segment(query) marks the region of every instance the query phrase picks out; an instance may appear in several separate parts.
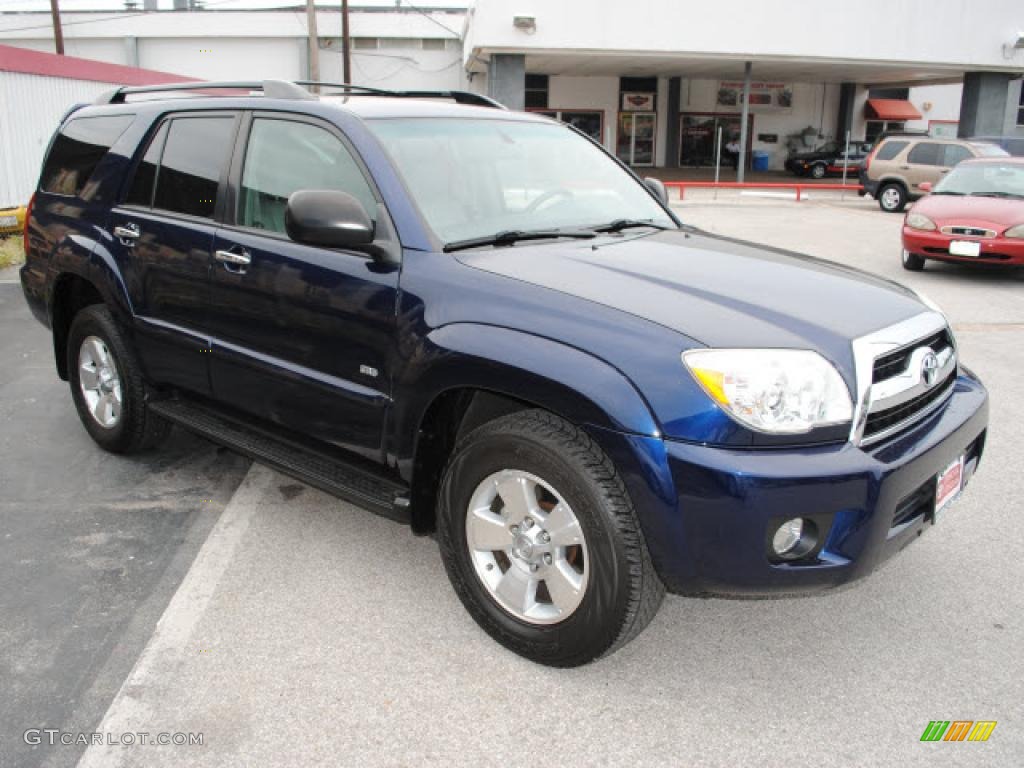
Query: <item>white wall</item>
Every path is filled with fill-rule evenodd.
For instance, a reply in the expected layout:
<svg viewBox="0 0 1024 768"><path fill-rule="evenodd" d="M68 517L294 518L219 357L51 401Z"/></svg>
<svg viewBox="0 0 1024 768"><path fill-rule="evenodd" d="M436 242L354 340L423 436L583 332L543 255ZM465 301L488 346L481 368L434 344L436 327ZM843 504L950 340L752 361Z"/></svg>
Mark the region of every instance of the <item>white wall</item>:
<svg viewBox="0 0 1024 768"><path fill-rule="evenodd" d="M523 51L585 51L688 52L705 57L776 57L787 60L820 58L835 61L908 62L995 71L1012 71L1024 68L1024 50L1004 56L1004 46L1024 24L1020 0L863 0L852 6L845 0L734 0L730 2L681 2L677 0L558 0L477 0L468 24L466 56L476 49ZM535 16L537 29L530 35L513 28L513 15Z"/></svg>
<svg viewBox="0 0 1024 768"><path fill-rule="evenodd" d="M909 99L922 115L922 120L907 121L906 128L914 130L927 130L931 120L959 121L962 90L962 84L949 84L947 85L923 86L915 87L910 89Z"/></svg>
<svg viewBox="0 0 1024 768"><path fill-rule="evenodd" d="M91 101L101 93L116 86L112 84L71 80L18 73L0 72L0 103L4 107L0 114L0 166L4 170L0 175L0 206L23 204L27 203L36 185L46 147L62 116L73 104Z"/></svg>

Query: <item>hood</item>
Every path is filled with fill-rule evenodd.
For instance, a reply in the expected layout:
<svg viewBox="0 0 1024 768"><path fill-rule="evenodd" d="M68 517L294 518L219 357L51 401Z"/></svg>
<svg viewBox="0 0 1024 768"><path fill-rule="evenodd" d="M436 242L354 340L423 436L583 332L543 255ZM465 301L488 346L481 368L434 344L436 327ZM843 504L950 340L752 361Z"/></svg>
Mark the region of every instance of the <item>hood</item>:
<svg viewBox="0 0 1024 768"><path fill-rule="evenodd" d="M1006 228L1024 223L1024 199L977 197L945 195L929 195L916 202L912 209L929 217L940 227L951 224L961 224L976 225L1002 232Z"/></svg>
<svg viewBox="0 0 1024 768"><path fill-rule="evenodd" d="M780 347L817 349L835 362L848 363L851 340L927 310L911 291L894 283L829 262L691 230L588 241L560 242L461 252L457 258L468 266L581 298L650 320L712 347Z"/></svg>

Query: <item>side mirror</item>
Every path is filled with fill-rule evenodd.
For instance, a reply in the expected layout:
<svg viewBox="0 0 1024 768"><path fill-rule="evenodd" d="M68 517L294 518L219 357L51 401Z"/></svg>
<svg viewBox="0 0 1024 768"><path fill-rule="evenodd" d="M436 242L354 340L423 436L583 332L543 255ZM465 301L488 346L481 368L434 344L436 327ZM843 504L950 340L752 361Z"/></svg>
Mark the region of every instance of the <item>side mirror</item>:
<svg viewBox="0 0 1024 768"><path fill-rule="evenodd" d="M922 192L926 194L931 193L932 189L932 183L928 182L923 182L918 185L918 189Z"/></svg>
<svg viewBox="0 0 1024 768"><path fill-rule="evenodd" d="M285 212L285 228L288 235L294 241L306 244L336 248L354 248L368 245L374 241L374 223L361 203L349 193L333 190L298 190L289 197Z"/></svg>
<svg viewBox="0 0 1024 768"><path fill-rule="evenodd" d="M643 179L644 185L656 196L659 201L668 206L668 196L666 188L661 180L653 177L647 177Z"/></svg>

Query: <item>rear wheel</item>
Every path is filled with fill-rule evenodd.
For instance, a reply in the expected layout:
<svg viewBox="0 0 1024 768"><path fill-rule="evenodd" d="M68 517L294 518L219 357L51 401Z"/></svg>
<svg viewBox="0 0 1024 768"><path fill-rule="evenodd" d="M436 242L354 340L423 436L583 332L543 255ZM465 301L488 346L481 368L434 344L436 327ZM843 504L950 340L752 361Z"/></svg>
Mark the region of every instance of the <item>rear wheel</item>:
<svg viewBox="0 0 1024 768"><path fill-rule="evenodd" d="M639 634L656 612L665 591L653 568L632 504L614 465L586 433L551 413L533 410L508 415L480 427L459 442L446 469L440 493L438 537L447 573L460 599L478 624L502 645L533 661L559 667L577 666L614 651Z"/></svg>
<svg viewBox="0 0 1024 768"><path fill-rule="evenodd" d="M903 210L907 202L907 195L905 190L901 184L891 183L882 186L879 191L878 196L879 207L884 211L892 213L897 213Z"/></svg>
<svg viewBox="0 0 1024 768"><path fill-rule="evenodd" d="M811 177L815 179L821 179L825 177L827 172L827 169L825 165L821 163L817 163L811 167L810 173Z"/></svg>
<svg viewBox="0 0 1024 768"><path fill-rule="evenodd" d="M904 269L911 271L920 271L924 269L925 265L925 259L919 255L911 253L905 249L902 252L902 264Z"/></svg>
<svg viewBox="0 0 1024 768"><path fill-rule="evenodd" d="M141 370L131 350L107 307L103 305L93 305L85 308L75 316L70 329L67 350L68 371L73 400L83 425L95 442L106 450L116 453L132 453L154 446L166 437L170 429L170 423L148 411Z"/></svg>

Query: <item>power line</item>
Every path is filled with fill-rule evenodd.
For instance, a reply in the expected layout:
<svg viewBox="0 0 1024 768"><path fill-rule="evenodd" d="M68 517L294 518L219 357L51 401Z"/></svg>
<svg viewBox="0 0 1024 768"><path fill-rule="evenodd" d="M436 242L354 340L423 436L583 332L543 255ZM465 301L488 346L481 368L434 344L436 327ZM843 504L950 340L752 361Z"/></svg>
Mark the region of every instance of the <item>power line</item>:
<svg viewBox="0 0 1024 768"><path fill-rule="evenodd" d="M88 19L64 22L63 27L77 25L99 23L115 21L143 16L153 15L152 11L144 11L110 16L94 19ZM52 24L42 24L38 25L11 28L5 27L0 27L0 33L4 33L20 31L28 31L40 29L50 29ZM209 2L204 5L204 9L236 2L240 2L242 0L218 0L215 2Z"/></svg>

